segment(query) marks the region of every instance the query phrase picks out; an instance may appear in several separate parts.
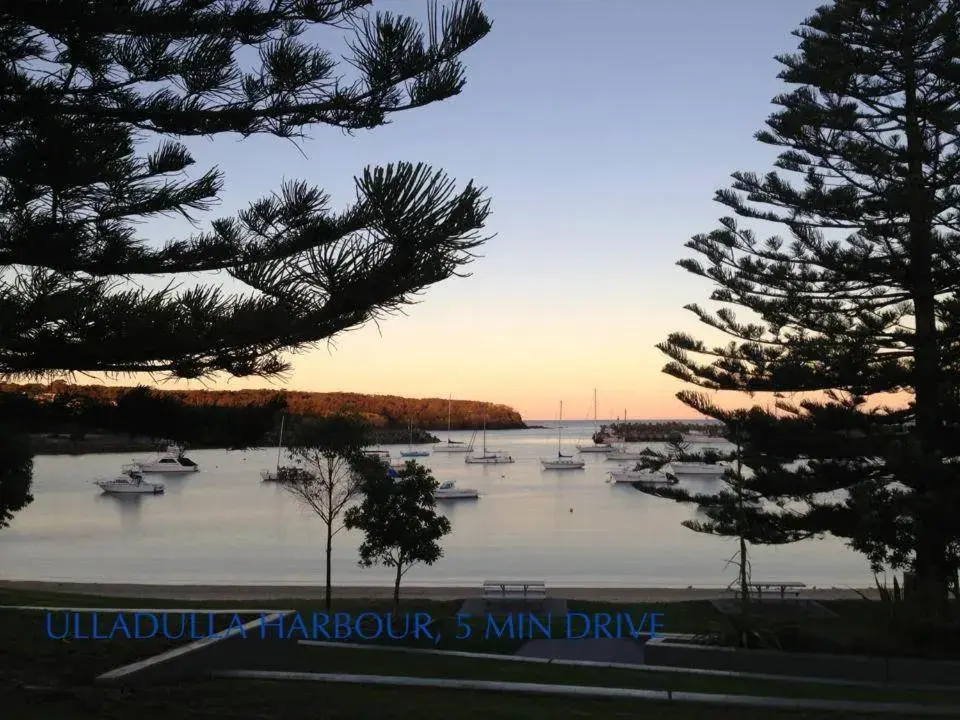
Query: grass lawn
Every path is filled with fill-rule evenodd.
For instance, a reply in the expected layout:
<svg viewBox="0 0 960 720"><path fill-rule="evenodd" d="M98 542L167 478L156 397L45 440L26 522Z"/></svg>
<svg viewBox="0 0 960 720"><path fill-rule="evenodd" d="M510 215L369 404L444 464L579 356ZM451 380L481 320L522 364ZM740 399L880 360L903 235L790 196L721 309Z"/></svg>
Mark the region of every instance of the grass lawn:
<svg viewBox="0 0 960 720"><path fill-rule="evenodd" d="M960 705L960 691L927 692L771 681L606 668L583 667L404 653L363 649L332 648L295 645L281 656L265 657L258 665L253 650L248 658L238 658L230 669L257 669L304 672L387 675L598 686L708 693L757 695L770 697L834 699L885 702L912 702L928 704Z"/></svg>
<svg viewBox="0 0 960 720"><path fill-rule="evenodd" d="M392 688L311 683L210 680L172 686L139 688L135 690L88 688L57 695L16 692L4 694L4 716L21 720L123 720L134 717L138 720L274 720L423 720L427 718L456 718L460 720L567 720L770 720L861 720L878 717L840 712L778 710L625 700L588 699L424 688ZM916 720L908 715L900 715L896 720Z"/></svg>
<svg viewBox="0 0 960 720"><path fill-rule="evenodd" d="M137 639L115 634L112 640L77 639L73 638L52 639L48 636L45 612L39 611L21 611L1 610L0 615L0 680L11 683L69 686L91 682L98 674L137 661L193 641L189 628L184 638L175 640L163 637ZM117 614L104 613L98 616L102 635L107 634ZM51 620L51 629L56 636L63 633L63 615L57 612ZM213 632L219 632L229 627L231 616L217 617ZM170 620L169 635L180 635L179 618ZM208 633L205 617L197 630L197 634ZM83 633L89 635L88 615L84 621ZM260 616L241 616L244 621L258 618Z"/></svg>
<svg viewBox="0 0 960 720"><path fill-rule="evenodd" d="M519 718L534 720L579 719L754 720L858 717L845 713L808 712L619 700L602 700L414 688L391 688L311 683L208 680L133 689L90 686L90 681L102 672L148 657L190 640L53 640L47 637L44 612L0 611L0 694L3 698L3 716L25 720L86 720L222 718L233 720L346 720L355 718L420 719L443 715L469 720ZM718 678L480 660L349 649L305 647L290 643L289 656L269 669L456 678L610 686L718 693L960 704L960 693L915 693L770 682L759 683ZM42 594L4 593L3 603L68 606L233 607L262 603L196 603ZM672 608L683 606L675 615L685 623L696 623L705 603L684 603L650 608L665 615L666 631L678 631L669 626ZM437 618L453 616L460 607L458 602L430 603L411 601L400 608L404 612L430 612ZM333 608L342 612L389 611L390 602L341 601ZM322 609L318 603L285 602L264 604L310 612ZM617 610L609 605L577 603L569 609L576 612L608 612ZM49 692L23 689L22 685L57 686ZM256 665L238 657L237 669L256 669ZM619 608L620 612L642 613L641 605ZM232 618L224 615L220 622L225 627Z"/></svg>
<svg viewBox="0 0 960 720"><path fill-rule="evenodd" d="M347 642L366 642L464 651L512 654L526 642L522 639L498 638L486 631L488 622L485 617L457 618L462 601L401 600L400 613L427 613L435 620L436 634L440 635L440 642L435 644L429 640L412 638L396 640L385 637L377 641L365 641L354 636ZM295 599L264 601L201 601L163 600L144 598L116 598L87 595L72 595L48 592L0 591L0 605L80 607L127 607L228 609L232 607L297 610L305 619L324 609L322 600L308 601ZM662 633L705 632L725 618L709 602L697 601L662 604L623 604L571 601L568 608L569 612L592 613L628 613L638 625L645 613L660 613L658 631ZM391 600L335 599L332 610L357 615L362 612L386 613L394 611ZM464 634L461 622L470 625L470 637L457 639ZM555 620L557 631L562 632L563 621ZM650 630L648 620L643 630Z"/></svg>

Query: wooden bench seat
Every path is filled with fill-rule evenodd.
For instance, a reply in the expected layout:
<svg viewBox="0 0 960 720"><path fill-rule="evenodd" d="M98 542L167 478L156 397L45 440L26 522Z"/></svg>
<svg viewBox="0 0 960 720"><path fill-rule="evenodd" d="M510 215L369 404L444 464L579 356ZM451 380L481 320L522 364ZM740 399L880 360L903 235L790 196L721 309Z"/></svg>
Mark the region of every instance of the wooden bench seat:
<svg viewBox="0 0 960 720"><path fill-rule="evenodd" d="M794 581L751 581L749 585L751 593L756 595L757 599L762 599L766 590L767 598L772 594L782 600L788 599L788 594L793 597L789 599L800 599L800 590L806 587L805 583ZM738 587L735 591L735 596L739 598L742 593ZM769 591L780 591L772 593Z"/></svg>
<svg viewBox="0 0 960 720"><path fill-rule="evenodd" d="M546 589L545 582L541 581L507 580L497 580L493 581L484 581L482 589L484 599L511 600L542 600L546 598Z"/></svg>

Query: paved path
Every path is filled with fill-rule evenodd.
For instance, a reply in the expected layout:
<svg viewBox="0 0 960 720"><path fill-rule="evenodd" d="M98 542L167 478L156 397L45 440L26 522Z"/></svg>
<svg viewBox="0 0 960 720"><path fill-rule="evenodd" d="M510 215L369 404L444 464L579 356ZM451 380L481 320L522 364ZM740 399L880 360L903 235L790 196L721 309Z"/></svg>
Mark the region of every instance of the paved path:
<svg viewBox="0 0 960 720"><path fill-rule="evenodd" d="M585 639L539 639L528 642L515 653L518 656L547 658L551 659L634 664L644 664L643 645L639 642L627 639Z"/></svg>

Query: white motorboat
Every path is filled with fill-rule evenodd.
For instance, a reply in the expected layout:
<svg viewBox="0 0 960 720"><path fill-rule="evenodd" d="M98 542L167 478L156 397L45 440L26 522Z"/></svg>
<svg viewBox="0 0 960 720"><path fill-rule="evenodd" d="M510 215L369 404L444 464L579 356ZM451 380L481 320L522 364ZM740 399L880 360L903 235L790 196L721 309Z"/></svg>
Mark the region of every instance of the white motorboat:
<svg viewBox="0 0 960 720"><path fill-rule="evenodd" d="M634 452L621 449L615 449L607 455L606 460L613 461L638 461L644 458L645 456L641 451Z"/></svg>
<svg viewBox="0 0 960 720"><path fill-rule="evenodd" d="M450 439L451 423L452 395L448 400L448 437L445 443L439 444L433 448L433 452L456 453L472 453L474 448L472 442L466 443Z"/></svg>
<svg viewBox="0 0 960 720"><path fill-rule="evenodd" d="M556 458L546 459L541 459L541 464L544 470L582 470L585 466L585 461L576 459L571 456L562 453L562 414L563 404L561 400L560 407L558 425L558 452Z"/></svg>
<svg viewBox="0 0 960 720"><path fill-rule="evenodd" d="M435 493L436 500L471 499L479 499L479 494L476 489L468 488L457 488L454 481L445 481L439 485Z"/></svg>
<svg viewBox="0 0 960 720"><path fill-rule="evenodd" d="M421 457L428 457L431 452L424 450L415 450L413 446L413 424L411 420L410 425L410 441L408 450L400 452L402 457L406 458Z"/></svg>
<svg viewBox="0 0 960 720"><path fill-rule="evenodd" d="M703 478L709 477L716 478L722 477L729 465L726 461L721 461L714 463L687 461L672 461L670 464L674 473L677 475L695 476Z"/></svg>
<svg viewBox="0 0 960 720"><path fill-rule="evenodd" d="M472 452L465 457L465 463L472 464L500 464L513 463L514 461L511 455L498 450L492 451L488 451L486 445L486 422L484 416L483 425L483 433L482 452L479 456L472 453Z"/></svg>
<svg viewBox="0 0 960 720"><path fill-rule="evenodd" d="M117 494L162 494L166 488L162 483L145 482L137 464L122 466L122 473L111 479L102 478L93 481L104 493Z"/></svg>
<svg viewBox="0 0 960 720"><path fill-rule="evenodd" d="M579 444L575 446L580 453L608 453L614 450L613 446L607 443L594 443L590 444ZM597 425L598 421L597 414L597 392L595 388L594 393L594 429L593 436L597 435Z"/></svg>
<svg viewBox="0 0 960 720"><path fill-rule="evenodd" d="M283 435L284 427L285 415L282 415L277 450L277 461L275 470L271 470L265 469L261 470L260 474L262 482L278 482L281 457Z"/></svg>
<svg viewBox="0 0 960 720"><path fill-rule="evenodd" d="M199 466L193 461L185 456L183 447L174 445L169 445L164 454L160 455L156 460L144 462L134 462L142 473L188 473L200 471Z"/></svg>
<svg viewBox="0 0 960 720"><path fill-rule="evenodd" d="M385 461L389 461L391 457L390 452L385 450L368 450L363 453L366 457L380 459Z"/></svg>
<svg viewBox="0 0 960 720"><path fill-rule="evenodd" d="M701 430L691 430L691 431L682 435L682 441L691 444L715 443L719 440L721 441L724 439L708 434Z"/></svg>
<svg viewBox="0 0 960 720"><path fill-rule="evenodd" d="M653 485L673 485L678 483L677 477L671 473L663 470L656 471L646 468L621 468L621 469L609 472L611 478L614 484L634 484L639 483Z"/></svg>

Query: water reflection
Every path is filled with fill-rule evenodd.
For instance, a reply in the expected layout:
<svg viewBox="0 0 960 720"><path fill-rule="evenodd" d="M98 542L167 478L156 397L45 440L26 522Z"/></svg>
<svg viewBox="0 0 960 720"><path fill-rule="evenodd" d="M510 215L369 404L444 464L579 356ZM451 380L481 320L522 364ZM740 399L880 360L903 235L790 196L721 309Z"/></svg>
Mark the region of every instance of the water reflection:
<svg viewBox="0 0 960 720"><path fill-rule="evenodd" d="M119 494L103 493L97 497L97 502L105 506L111 506L116 509L120 519L120 527L124 534L134 534L139 532L142 522L143 504L146 496L139 494ZM161 496L149 496L153 497L163 497Z"/></svg>
<svg viewBox="0 0 960 720"><path fill-rule="evenodd" d="M276 448L243 454L201 449L190 454L202 471L185 475L152 475L147 479L167 485L164 495L103 496L87 478L111 475L131 458L125 453L84 456L38 456L35 461L35 502L17 514L11 527L0 532L0 577L112 582L313 583L318 574L317 557L325 536L323 524L280 486L260 482L259 469L276 467ZM588 457L584 471L573 474L541 472L540 458L556 451L556 431L522 431L487 441L514 456L516 464L484 467L465 463L462 456L439 453L423 460L439 481L449 480L481 492L479 502L438 502L438 511L450 518L454 531L443 539L444 557L433 566L412 568L409 579L412 584L473 584L493 575L535 576L555 585L723 586L732 576L725 562L735 550L734 542L686 530L680 523L694 516L695 507L646 495L630 487L607 485L609 465L603 457ZM756 572L789 568L792 577L809 585L872 583L865 560L833 539L774 549L757 547L753 561ZM339 532L333 546L333 573L344 585L391 583L390 569L361 570L356 563L362 532ZM712 492L722 486L694 480L682 482L690 490ZM469 440L468 432L453 435L454 439Z"/></svg>

